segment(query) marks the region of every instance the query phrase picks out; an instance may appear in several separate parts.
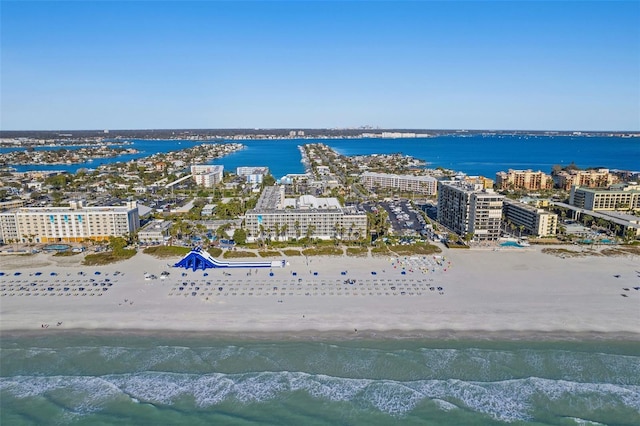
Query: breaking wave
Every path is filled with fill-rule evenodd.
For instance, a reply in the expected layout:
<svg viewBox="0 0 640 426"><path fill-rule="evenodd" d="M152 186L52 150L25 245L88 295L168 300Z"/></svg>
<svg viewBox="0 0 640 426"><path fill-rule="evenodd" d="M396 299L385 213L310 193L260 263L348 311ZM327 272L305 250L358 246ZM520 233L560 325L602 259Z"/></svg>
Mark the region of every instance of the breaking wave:
<svg viewBox="0 0 640 426"><path fill-rule="evenodd" d="M298 372L270 372L231 374L216 373L203 375L197 374L157 372L139 372L141 373L106 375L97 377L77 376L59 376L49 377L19 376L0 379L0 391L15 398L54 398L58 394L65 394L64 409L78 415L99 411L109 402L127 400L131 402L170 406L177 405L202 409L231 401L246 404L266 402L293 392L304 392L313 398L334 402L345 401L364 409L374 409L392 416L405 416L420 404L431 400L439 410L447 411L462 408L487 415L501 421L531 420L541 405L564 399L579 400L584 409L593 410L614 406L621 406L640 413L640 386L573 382L532 377L523 379L488 382L464 381L455 379L403 381L342 378Z"/></svg>

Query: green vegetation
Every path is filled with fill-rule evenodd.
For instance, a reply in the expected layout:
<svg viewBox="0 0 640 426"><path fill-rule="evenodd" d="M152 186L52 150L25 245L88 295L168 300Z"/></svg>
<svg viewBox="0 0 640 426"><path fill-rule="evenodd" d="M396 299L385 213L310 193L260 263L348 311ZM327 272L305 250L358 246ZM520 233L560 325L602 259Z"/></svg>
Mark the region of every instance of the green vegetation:
<svg viewBox="0 0 640 426"><path fill-rule="evenodd" d="M227 251L223 253L223 258L227 259L236 258L257 257L256 253L244 251Z"/></svg>
<svg viewBox="0 0 640 426"><path fill-rule="evenodd" d="M300 256L301 254L300 250L286 249L281 252L286 256Z"/></svg>
<svg viewBox="0 0 640 426"><path fill-rule="evenodd" d="M371 250L371 254L374 256L386 256L391 254L388 247L385 245L380 245L382 246L373 247Z"/></svg>
<svg viewBox="0 0 640 426"><path fill-rule="evenodd" d="M54 254L52 255L55 257L66 257L73 256L79 254L79 252L75 252L67 250L68 251L61 251Z"/></svg>
<svg viewBox="0 0 640 426"><path fill-rule="evenodd" d="M89 266L94 266L105 265L109 264L114 263L128 259L134 256L137 252L134 250L123 250L119 253L111 252L91 254L86 255L82 265Z"/></svg>
<svg viewBox="0 0 640 426"><path fill-rule="evenodd" d="M209 254L213 257L218 257L222 255L223 251L222 249L216 247L212 247L207 250Z"/></svg>
<svg viewBox="0 0 640 426"><path fill-rule="evenodd" d="M561 257L582 257L591 255L598 256L602 255L598 252L592 250L576 251L563 248L543 248L542 253L555 255Z"/></svg>
<svg viewBox="0 0 640 426"><path fill-rule="evenodd" d="M187 247L169 246L154 246L152 247L148 247L143 250L143 253L151 255L158 258L178 257L182 257L186 255L191 249Z"/></svg>
<svg viewBox="0 0 640 426"><path fill-rule="evenodd" d="M368 256L368 249L365 247L347 247L346 252L347 256L366 257Z"/></svg>
<svg viewBox="0 0 640 426"><path fill-rule="evenodd" d="M333 256L339 256L343 255L343 250L332 246L327 246L323 247L309 248L303 250L302 253L307 256L320 256L324 255Z"/></svg>
<svg viewBox="0 0 640 426"><path fill-rule="evenodd" d="M236 228L234 231L233 235L233 239L236 243L237 244L242 245L246 243L246 239L247 235L245 230L241 228Z"/></svg>
<svg viewBox="0 0 640 426"><path fill-rule="evenodd" d="M137 253L136 250L125 249L127 242L124 237L109 237L109 245L111 249L111 252L90 254L85 257L83 264L87 266L104 265L117 262L131 258Z"/></svg>
<svg viewBox="0 0 640 426"><path fill-rule="evenodd" d="M390 246L389 250L399 255L429 255L442 252L440 248L434 245L426 244L414 244L410 245L402 245Z"/></svg>
<svg viewBox="0 0 640 426"><path fill-rule="evenodd" d="M269 251L260 251L258 252L259 256L264 258L267 257L280 257L281 255L282 254L278 251L273 250Z"/></svg>
<svg viewBox="0 0 640 426"><path fill-rule="evenodd" d="M604 255L609 256L625 256L629 255L631 256L636 255L640 255L640 246L635 244L626 245L604 249L600 252Z"/></svg>

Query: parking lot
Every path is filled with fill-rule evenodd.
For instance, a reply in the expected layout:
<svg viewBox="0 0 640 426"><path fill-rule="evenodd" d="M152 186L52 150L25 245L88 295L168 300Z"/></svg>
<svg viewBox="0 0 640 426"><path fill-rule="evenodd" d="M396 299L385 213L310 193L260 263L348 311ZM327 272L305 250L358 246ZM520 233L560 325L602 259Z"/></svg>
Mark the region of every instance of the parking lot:
<svg viewBox="0 0 640 426"><path fill-rule="evenodd" d="M387 212L390 223L396 235L420 235L421 231L425 229L426 223L420 212L415 209L408 200L399 200L395 201L391 201L379 202L374 205L370 205L362 206L368 211L375 212L379 209L383 209Z"/></svg>

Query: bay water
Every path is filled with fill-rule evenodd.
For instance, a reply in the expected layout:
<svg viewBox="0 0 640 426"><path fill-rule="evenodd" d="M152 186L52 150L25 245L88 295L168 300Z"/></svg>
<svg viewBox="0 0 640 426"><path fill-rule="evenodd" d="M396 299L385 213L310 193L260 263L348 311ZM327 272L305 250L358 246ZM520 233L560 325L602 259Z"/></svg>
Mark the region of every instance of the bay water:
<svg viewBox="0 0 640 426"><path fill-rule="evenodd" d="M474 135L466 137L446 136L427 138L384 139L380 138L248 140L236 141L244 144L246 148L223 158L213 160L212 164L221 164L229 171L235 172L237 166L268 166L276 179L290 173L304 173L298 146L311 143L324 143L344 155L359 155L401 153L415 157L427 162L430 168L441 167L474 175L482 175L494 179L496 172L511 168L540 170L549 173L554 164L566 166L574 162L579 168L596 167L625 170L640 171L640 138L596 137L494 135L490 136ZM95 168L101 165L121 161L128 161L162 152L176 151L205 143L201 141L175 140L131 140L131 146L140 152L112 158L102 158L86 163L63 165L20 165L14 166L18 171L37 170L61 170L74 172L82 168ZM21 148L1 148L0 152L4 152ZM50 147L39 147L38 149L54 149Z"/></svg>
<svg viewBox="0 0 640 426"><path fill-rule="evenodd" d="M382 338L315 337L312 333L303 338L237 337L213 337L206 334L145 333L55 332L37 334L31 333L5 334L0 342L0 424L5 425L112 425L127 424L150 425L251 425L262 424L285 425L501 425L571 425L581 424L640 425L640 342L572 337L563 340L494 338L395 338L392 333Z"/></svg>

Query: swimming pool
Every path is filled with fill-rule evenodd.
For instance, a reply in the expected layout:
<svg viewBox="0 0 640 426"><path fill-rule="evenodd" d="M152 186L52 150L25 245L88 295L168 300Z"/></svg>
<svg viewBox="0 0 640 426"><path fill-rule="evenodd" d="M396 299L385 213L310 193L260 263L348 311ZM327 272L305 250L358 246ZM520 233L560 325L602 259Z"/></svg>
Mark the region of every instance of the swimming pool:
<svg viewBox="0 0 640 426"><path fill-rule="evenodd" d="M507 241L500 244L501 247L516 247L521 248L525 246L523 246L514 241Z"/></svg>
<svg viewBox="0 0 640 426"><path fill-rule="evenodd" d="M43 246L43 250L48 251L65 251L71 248L71 246L66 244L51 244L44 247Z"/></svg>

